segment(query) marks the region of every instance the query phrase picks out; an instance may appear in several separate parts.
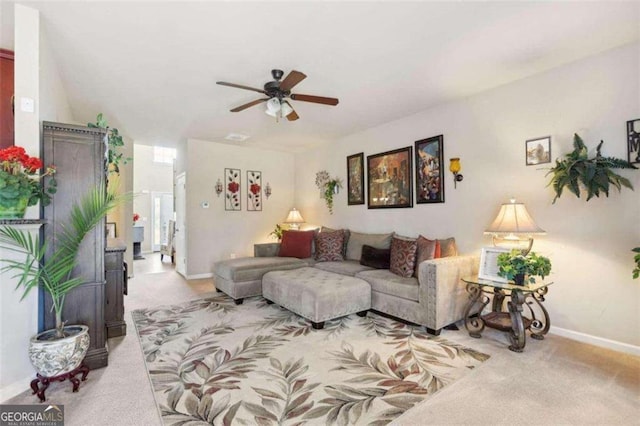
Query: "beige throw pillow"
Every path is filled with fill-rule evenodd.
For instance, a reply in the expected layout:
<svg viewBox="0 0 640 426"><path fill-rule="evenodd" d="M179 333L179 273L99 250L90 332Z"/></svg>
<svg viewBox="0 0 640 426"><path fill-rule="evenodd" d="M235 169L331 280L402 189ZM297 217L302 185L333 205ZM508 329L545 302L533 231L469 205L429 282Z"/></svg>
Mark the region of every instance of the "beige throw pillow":
<svg viewBox="0 0 640 426"><path fill-rule="evenodd" d="M367 245L381 249L390 249L391 239L394 233L384 234L372 234L360 233L351 231L347 247L346 259L360 261L362 254L362 246Z"/></svg>

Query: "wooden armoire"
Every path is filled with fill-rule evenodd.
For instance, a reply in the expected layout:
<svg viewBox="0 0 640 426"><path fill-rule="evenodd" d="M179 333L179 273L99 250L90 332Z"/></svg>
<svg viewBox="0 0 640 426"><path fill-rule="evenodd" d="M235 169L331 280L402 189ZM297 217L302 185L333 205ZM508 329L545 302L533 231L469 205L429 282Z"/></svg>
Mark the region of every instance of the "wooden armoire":
<svg viewBox="0 0 640 426"><path fill-rule="evenodd" d="M56 177L58 188L50 205L43 208L43 217L46 221L41 231L43 240L47 242L51 251L57 245L54 236L63 224L68 223L72 204L79 200L93 187L106 185L104 129L49 122L43 122L43 146L42 159L45 165L54 164L57 169ZM84 278L85 283L72 291L66 296L63 313L63 319L68 324L83 324L89 326L90 346L84 363L91 369L107 366L108 354L106 345L105 312L105 224L101 223L84 240L78 256L78 265L73 274ZM40 323L42 330L55 328L55 317L51 310L51 298L43 291L40 295Z"/></svg>

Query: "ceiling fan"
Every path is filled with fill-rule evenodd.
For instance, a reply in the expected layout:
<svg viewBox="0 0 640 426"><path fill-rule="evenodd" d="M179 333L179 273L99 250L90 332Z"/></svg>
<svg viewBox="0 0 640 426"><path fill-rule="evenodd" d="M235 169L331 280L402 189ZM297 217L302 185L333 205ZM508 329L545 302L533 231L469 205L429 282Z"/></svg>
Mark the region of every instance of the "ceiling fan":
<svg viewBox="0 0 640 426"><path fill-rule="evenodd" d="M299 116L293 109L287 98L292 100L316 103L335 106L340 101L336 98L324 97L291 93L291 89L306 78L306 74L293 70L281 81L284 72L274 68L271 73L274 80L266 83L263 89L255 88L243 85L219 81L215 83L220 85L249 90L261 93L267 96L266 98L261 98L229 110L232 112L238 112L267 101L267 108L265 112L274 117L283 116L290 121L298 120Z"/></svg>

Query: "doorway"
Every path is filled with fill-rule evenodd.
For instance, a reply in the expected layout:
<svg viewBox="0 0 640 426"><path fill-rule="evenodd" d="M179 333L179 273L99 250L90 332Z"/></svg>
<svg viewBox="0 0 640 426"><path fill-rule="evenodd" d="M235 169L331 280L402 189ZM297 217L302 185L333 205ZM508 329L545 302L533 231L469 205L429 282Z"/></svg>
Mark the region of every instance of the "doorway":
<svg viewBox="0 0 640 426"><path fill-rule="evenodd" d="M173 194L168 192L151 192L151 249L155 252L160 251L160 246L167 243L168 237L169 221L173 219Z"/></svg>

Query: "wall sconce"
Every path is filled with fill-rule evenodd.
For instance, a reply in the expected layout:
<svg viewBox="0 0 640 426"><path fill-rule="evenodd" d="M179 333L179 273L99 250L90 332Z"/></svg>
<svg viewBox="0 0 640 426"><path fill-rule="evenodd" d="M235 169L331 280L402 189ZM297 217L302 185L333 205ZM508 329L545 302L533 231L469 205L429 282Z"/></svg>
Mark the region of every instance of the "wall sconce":
<svg viewBox="0 0 640 426"><path fill-rule="evenodd" d="M264 189L264 194L267 199L271 196L272 192L272 189L268 181Z"/></svg>
<svg viewBox="0 0 640 426"><path fill-rule="evenodd" d="M215 191L218 197L220 197L220 196L223 191L224 190L223 185L220 179L218 179L216 184L215 187Z"/></svg>
<svg viewBox="0 0 640 426"><path fill-rule="evenodd" d="M457 182L459 182L463 180L463 175L459 173L461 169L460 158L450 158L450 163L449 170L453 173L454 177L454 188L457 188Z"/></svg>

